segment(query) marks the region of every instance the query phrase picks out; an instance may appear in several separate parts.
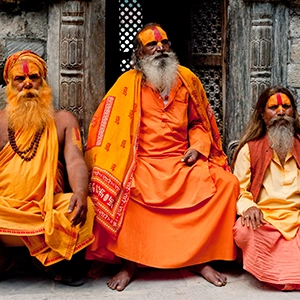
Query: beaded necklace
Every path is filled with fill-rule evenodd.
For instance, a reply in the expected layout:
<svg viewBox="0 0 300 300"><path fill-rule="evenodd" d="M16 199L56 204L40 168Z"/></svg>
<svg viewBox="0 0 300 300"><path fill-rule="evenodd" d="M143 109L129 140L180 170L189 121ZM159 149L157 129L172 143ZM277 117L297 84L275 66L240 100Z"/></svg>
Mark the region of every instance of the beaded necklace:
<svg viewBox="0 0 300 300"><path fill-rule="evenodd" d="M29 146L26 150L22 151L19 148L16 143L15 138L15 134L14 130L9 127L8 128L8 134L9 142L14 152L20 156L23 160L28 161L32 160L36 154L39 144L41 136L44 130L44 127L36 132L34 137ZM28 153L32 152L31 153L31 154Z"/></svg>

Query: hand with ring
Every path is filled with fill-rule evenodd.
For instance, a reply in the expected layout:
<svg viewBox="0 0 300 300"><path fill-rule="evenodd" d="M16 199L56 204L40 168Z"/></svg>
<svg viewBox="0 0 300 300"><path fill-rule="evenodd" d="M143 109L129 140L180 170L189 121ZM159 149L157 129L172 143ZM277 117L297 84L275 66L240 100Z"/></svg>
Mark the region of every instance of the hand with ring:
<svg viewBox="0 0 300 300"><path fill-rule="evenodd" d="M251 223L254 231L255 230L263 224L265 223L264 218L263 220L263 215L262 211L255 206L251 206L253 207L248 208L241 217L241 222L243 226L245 225L249 228Z"/></svg>

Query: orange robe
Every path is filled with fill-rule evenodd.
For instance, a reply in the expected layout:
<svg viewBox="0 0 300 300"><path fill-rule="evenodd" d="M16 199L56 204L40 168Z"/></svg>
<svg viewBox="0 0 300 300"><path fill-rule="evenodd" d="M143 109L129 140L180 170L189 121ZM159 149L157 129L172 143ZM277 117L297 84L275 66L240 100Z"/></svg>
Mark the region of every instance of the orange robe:
<svg viewBox="0 0 300 300"><path fill-rule="evenodd" d="M211 149L211 141L209 133L203 127L203 118L199 116L188 90L180 78L172 91L165 107L161 96L149 86L142 84L141 93L141 114L138 141L138 152L137 161L130 192L130 197L121 229L116 239L108 233L100 223L96 222L94 226L95 242L87 248L86 259L96 259L111 262L117 261L115 256L124 258L148 266L163 268L174 268L187 266L215 260L234 260L236 255L232 232L236 214L235 205L239 190L237 179L230 173L208 160ZM184 154L190 147L199 151L201 155L197 162L192 166L186 166L181 160Z"/></svg>
<svg viewBox="0 0 300 300"><path fill-rule="evenodd" d="M54 120L49 128L46 128L41 137L39 146L35 157L29 162L22 160L12 149L8 142L0 152L0 235L19 236L30 251L30 254L38 259L46 266L50 265L64 259L70 260L73 254L84 248L88 245L93 242L94 238L92 231L94 212L91 200L88 198L88 210L87 221L83 227L72 227L70 221L73 215L67 213L70 199L72 195L71 193L62 194L62 187L58 184L62 182L61 173L58 167L58 139ZM30 143L30 138L23 133L16 135L16 143L20 146L20 150L26 149Z"/></svg>

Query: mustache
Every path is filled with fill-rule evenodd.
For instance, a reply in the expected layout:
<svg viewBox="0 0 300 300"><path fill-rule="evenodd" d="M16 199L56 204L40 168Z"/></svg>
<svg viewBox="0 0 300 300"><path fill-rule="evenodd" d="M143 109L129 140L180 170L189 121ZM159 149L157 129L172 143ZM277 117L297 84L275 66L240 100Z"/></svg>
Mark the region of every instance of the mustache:
<svg viewBox="0 0 300 300"><path fill-rule="evenodd" d="M169 54L166 52L162 52L164 53L159 53L155 54L154 59L165 58L169 57Z"/></svg>
<svg viewBox="0 0 300 300"><path fill-rule="evenodd" d="M284 125L294 124L295 121L294 118L287 116L276 116L272 118L269 122L268 127Z"/></svg>
<svg viewBox="0 0 300 300"><path fill-rule="evenodd" d="M28 90L23 90L18 93L17 96L19 100L25 99L38 98L40 95L39 91L38 91L34 89L30 89Z"/></svg>

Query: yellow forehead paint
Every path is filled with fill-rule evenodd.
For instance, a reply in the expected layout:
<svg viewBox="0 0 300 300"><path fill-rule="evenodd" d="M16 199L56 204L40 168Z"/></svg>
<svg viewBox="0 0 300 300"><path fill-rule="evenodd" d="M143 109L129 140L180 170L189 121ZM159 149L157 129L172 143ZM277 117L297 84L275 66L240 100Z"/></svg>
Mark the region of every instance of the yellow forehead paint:
<svg viewBox="0 0 300 300"><path fill-rule="evenodd" d="M74 145L78 147L81 152L82 150L82 144L80 132L78 128L72 128L72 140Z"/></svg>
<svg viewBox="0 0 300 300"><path fill-rule="evenodd" d="M149 43L154 41L159 42L163 40L168 39L166 32L160 27L157 26L157 27L148 28L142 31L138 36L144 46Z"/></svg>
<svg viewBox="0 0 300 300"><path fill-rule="evenodd" d="M291 105L291 103L289 97L285 94L281 93L277 93L269 97L267 104L268 106L269 107L283 105Z"/></svg>
<svg viewBox="0 0 300 300"><path fill-rule="evenodd" d="M18 62L12 67L12 68L9 75L10 75L11 78L15 78L17 76L27 75L36 74L40 74L40 70L37 65L29 61L24 61L26 60Z"/></svg>

